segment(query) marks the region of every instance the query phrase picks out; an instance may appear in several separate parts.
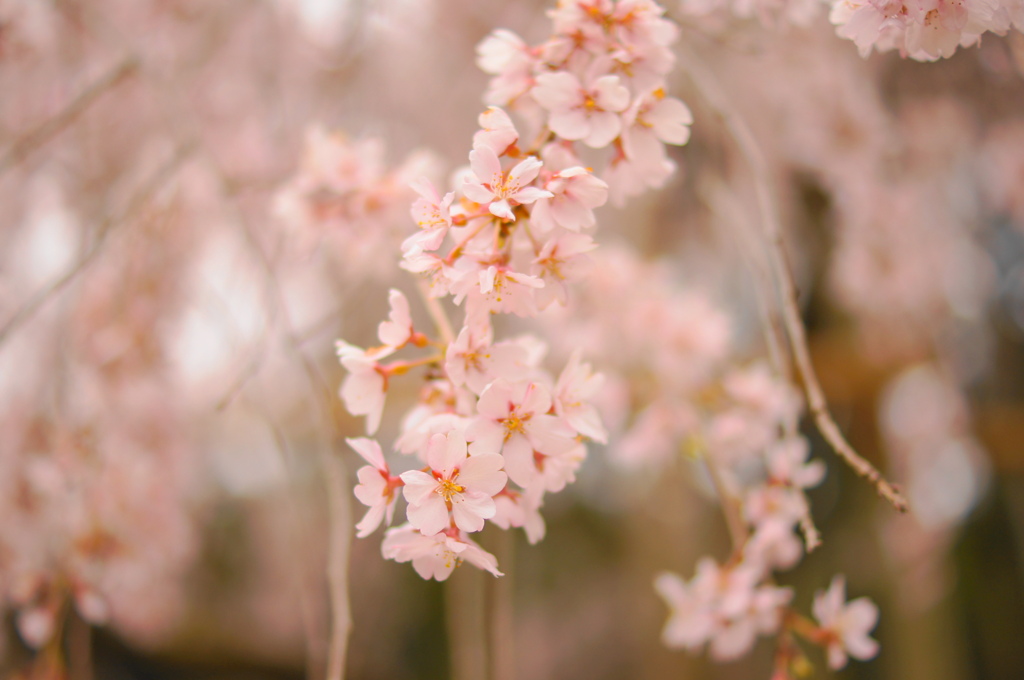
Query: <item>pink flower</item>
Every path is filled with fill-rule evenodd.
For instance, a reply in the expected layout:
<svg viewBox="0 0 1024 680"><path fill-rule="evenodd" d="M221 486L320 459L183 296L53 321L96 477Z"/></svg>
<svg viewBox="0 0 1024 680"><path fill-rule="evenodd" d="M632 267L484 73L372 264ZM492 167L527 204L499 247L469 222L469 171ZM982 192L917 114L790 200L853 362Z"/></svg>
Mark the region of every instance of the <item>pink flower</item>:
<svg viewBox="0 0 1024 680"><path fill-rule="evenodd" d="M634 92L642 92L652 90L662 86L665 81L665 77L674 67L676 59L671 49L655 44L648 44L641 46L624 45L612 53L611 57L615 60L614 71Z"/></svg>
<svg viewBox="0 0 1024 680"><path fill-rule="evenodd" d="M577 166L567 168L555 174L545 184L545 189L552 193L552 197L536 201L531 211L531 223L536 226L540 233L549 231L557 226L576 232L595 225L593 209L606 204L608 196L608 185L585 168Z"/></svg>
<svg viewBox="0 0 1024 680"><path fill-rule="evenodd" d="M431 253L425 253L418 247L413 247L404 253L400 268L421 276L428 281L431 297L439 297L445 295L449 292L451 284L450 268L441 257Z"/></svg>
<svg viewBox="0 0 1024 680"><path fill-rule="evenodd" d="M586 89L576 76L566 71L541 74L532 92L534 99L551 113L547 124L555 134L567 140L582 140L584 144L593 148L602 148L610 144L620 133L622 125L618 114L626 109L630 100L629 90L621 84L617 76L607 75L594 79Z"/></svg>
<svg viewBox="0 0 1024 680"><path fill-rule="evenodd" d="M357 470L358 485L354 488L354 493L358 500L369 508L363 518L357 525L357 537L362 538L372 533L386 516L386 522L390 524L394 513L395 489L399 480L391 476L379 444L375 440L367 438L347 438L346 442L370 464Z"/></svg>
<svg viewBox="0 0 1024 680"><path fill-rule="evenodd" d="M544 287L544 282L538 277L515 271L506 265L476 261L468 257L459 259L457 279L451 285L455 303L460 304L467 298L467 315L475 319L488 313L510 313L525 317L533 316L537 313L533 290Z"/></svg>
<svg viewBox="0 0 1024 680"><path fill-rule="evenodd" d="M564 306L568 300L568 282L579 278L581 270L590 259L584 255L597 247L592 238L583 234L563 232L561 236L547 240L533 262L533 271L544 283L544 287L536 291L535 299L539 308L544 309L555 300Z"/></svg>
<svg viewBox="0 0 1024 680"><path fill-rule="evenodd" d="M575 446L574 432L562 419L548 414L552 405L550 392L540 384L529 382L510 383L504 380L496 380L484 390L477 405L479 416L467 427L467 438L472 440L471 450L484 452L501 451L505 457L505 469L512 481L526 488L539 478L535 460L535 452L549 457L566 453Z"/></svg>
<svg viewBox="0 0 1024 680"><path fill-rule="evenodd" d="M652 0L619 0L615 5L609 18L616 39L621 43L632 46L641 47L652 45L665 46L669 45L677 39L679 31L677 24L664 18L665 8Z"/></svg>
<svg viewBox="0 0 1024 680"><path fill-rule="evenodd" d="M596 408L589 402L597 393L604 381L602 374L593 374L589 364L581 363L581 352L577 349L571 356L567 365L559 377L555 388L554 403L555 413L581 434L601 443L607 443L607 434Z"/></svg>
<svg viewBox="0 0 1024 680"><path fill-rule="evenodd" d="M529 156L510 170L507 175L502 170L500 161L494 149L486 145L478 145L469 154L471 168L473 173L464 183L462 189L466 196L471 200L482 205L489 204L489 211L496 216L509 221L515 221L512 206L532 203L539 199L553 196L550 192L529 185L538 175L543 163L534 156Z"/></svg>
<svg viewBox="0 0 1024 680"><path fill-rule="evenodd" d="M473 135L473 147L488 146L500 157L513 145L517 142L519 135L511 119L506 112L499 108L492 106L478 116L478 125L482 128Z"/></svg>
<svg viewBox="0 0 1024 680"><path fill-rule="evenodd" d="M879 648L878 642L869 637L868 633L875 627L879 614L877 606L864 596L849 603L845 603L845 579L839 574L833 579L828 592L817 592L813 605L813 614L820 624L827 641L827 650L829 666L834 670L842 668L846 665L848 655L860 660L867 660L877 655Z"/></svg>
<svg viewBox="0 0 1024 680"><path fill-rule="evenodd" d="M634 158L627 155L616 158L604 171L603 178L609 185L611 203L618 207L624 206L626 198L642 194L648 189L661 188L676 169L676 164L667 157L662 146L658 145L659 151L655 154L638 156Z"/></svg>
<svg viewBox="0 0 1024 680"><path fill-rule="evenodd" d="M533 69L536 60L529 46L516 34L504 29L497 29L477 45L477 64L481 70L495 77L490 81L485 98L486 103L504 106L512 103L533 86Z"/></svg>
<svg viewBox="0 0 1024 680"><path fill-rule="evenodd" d="M394 348L389 346L364 350L340 340L336 342L336 350L342 364L349 373L341 385L340 394L347 410L353 415L367 415L366 425L368 434L373 435L379 427L386 396L387 383L384 373L376 359L385 357L394 352Z"/></svg>
<svg viewBox="0 0 1024 680"><path fill-rule="evenodd" d="M623 140L628 156L635 158L642 154L641 148L646 145L665 143L665 144L682 145L686 144L690 136L690 126L693 122L693 116L689 109L681 100L666 96L663 90L659 88L638 99L625 114L627 128L623 135Z"/></svg>
<svg viewBox="0 0 1024 680"><path fill-rule="evenodd" d="M669 617L662 632L662 641L668 648L683 648L695 650L701 647L710 636L714 622L711 610L683 578L676 574L664 571L655 579L655 589L664 600L669 609Z"/></svg>
<svg viewBox="0 0 1024 680"><path fill-rule="evenodd" d="M575 441L567 451L546 455L535 452L534 457L534 463L539 475L535 484L530 488L538 487L547 492L556 493L564 489L566 485L574 482L576 478L576 473L586 458L587 452L586 446L582 443Z"/></svg>
<svg viewBox="0 0 1024 680"><path fill-rule="evenodd" d="M769 448L766 453L768 461L768 471L771 481L800 489L816 487L823 480L825 473L825 464L819 460L807 462L807 458L810 452L807 440L801 436L780 441Z"/></svg>
<svg viewBox="0 0 1024 680"><path fill-rule="evenodd" d="M497 576L504 575L497 569L497 559L463 534L442 532L426 537L409 524L388 530L382 543L382 553L384 557L402 563L411 561L416 572L424 579L446 580L457 566L466 561Z"/></svg>
<svg viewBox="0 0 1024 680"><path fill-rule="evenodd" d="M409 185L421 196L412 204L411 213L420 231L404 240L401 247L404 253L416 247L426 252L438 249L452 225L450 207L456 195L451 191L441 198L431 183L424 177Z"/></svg>
<svg viewBox="0 0 1024 680"><path fill-rule="evenodd" d="M402 433L395 443L395 449L404 454L414 454L425 462L430 438L436 434L446 434L454 429L464 427L466 419L451 410L460 395L453 390L449 380L436 380L428 383L421 391L419 404L407 413L401 424ZM467 404L466 408L471 410L474 406ZM472 400L475 405L475 397L468 395Z"/></svg>
<svg viewBox="0 0 1024 680"><path fill-rule="evenodd" d="M468 458L467 445L464 437L457 429L446 435L436 434L431 437L427 453L427 462L431 469L431 474L416 469L403 473L400 478L405 482L403 493L409 505L408 512L409 522L425 535L432 536L449 526L449 509L457 527L467 533L482 530L485 520L495 515L495 505L492 497L506 485L507 475L500 470L505 460L496 453L481 453Z"/></svg>
<svg viewBox="0 0 1024 680"><path fill-rule="evenodd" d="M381 322L378 327L378 337L384 345L397 349L402 347L412 339L414 334L408 300L398 289L390 289L389 294L389 303L390 309L389 320Z"/></svg>
<svg viewBox="0 0 1024 680"><path fill-rule="evenodd" d="M711 656L718 660L732 660L750 649L759 633L771 633L777 630L781 617L781 609L793 598L791 589L758 584L761 570L752 565L741 563L730 568L721 567L710 558L704 558L698 564L696 574L689 585L675 574L665 573L656 578L655 586L670 608L670 617L663 632L663 641L669 647L683 647L694 650L708 642Z"/></svg>
<svg viewBox="0 0 1024 680"><path fill-rule="evenodd" d="M546 526L543 518L539 511L544 493L544 489L538 485L528 492L516 492L507 488L494 498L497 510L491 522L503 529L516 528L523 528L526 533L528 542L532 545L542 540L546 532Z"/></svg>
<svg viewBox="0 0 1024 680"><path fill-rule="evenodd" d="M467 326L462 329L454 342L449 345L446 352L445 371L456 386L467 385L475 394L480 394L490 382L499 377L510 379L514 378L517 371L521 371L526 361L526 350L521 346L511 342L493 344L493 333L489 326L478 331Z"/></svg>

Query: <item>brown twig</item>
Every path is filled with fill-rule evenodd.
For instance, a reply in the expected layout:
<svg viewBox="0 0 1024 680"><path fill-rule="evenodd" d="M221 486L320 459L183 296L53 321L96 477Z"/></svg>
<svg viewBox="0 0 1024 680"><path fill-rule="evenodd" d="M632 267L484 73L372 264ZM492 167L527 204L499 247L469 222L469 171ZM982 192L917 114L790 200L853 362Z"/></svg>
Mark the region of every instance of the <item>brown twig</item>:
<svg viewBox="0 0 1024 680"><path fill-rule="evenodd" d="M81 92L60 111L8 146L0 157L0 174L24 160L34 150L44 145L69 126L100 97L136 71L139 65L136 57L130 56L121 61Z"/></svg>
<svg viewBox="0 0 1024 680"><path fill-rule="evenodd" d="M770 186L768 166L750 129L734 109L698 60L684 47L679 51L683 54L687 70L694 84L704 97L707 103L721 119L750 168L761 218L763 236L767 246L769 262L779 288L783 318L795 362L803 383L809 410L819 430L835 451L856 473L870 482L881 496L900 512L906 512L909 506L902 494L869 462L860 456L847 441L832 417L811 361L804 327L799 308L797 289L786 259L778 213Z"/></svg>

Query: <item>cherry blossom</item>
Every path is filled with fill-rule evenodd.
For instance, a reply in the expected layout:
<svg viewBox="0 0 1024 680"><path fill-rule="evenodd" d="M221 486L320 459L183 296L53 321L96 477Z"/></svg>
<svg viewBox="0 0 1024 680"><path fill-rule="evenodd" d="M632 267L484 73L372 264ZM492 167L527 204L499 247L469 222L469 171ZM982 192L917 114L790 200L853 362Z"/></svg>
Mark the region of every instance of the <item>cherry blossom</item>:
<svg viewBox="0 0 1024 680"><path fill-rule="evenodd" d="M405 483L403 492L409 504L408 515L411 524L429 537L441 531L449 524L449 510L456 527L467 532L475 532L483 528L484 520L495 515L493 496L505 486L507 475L500 470L505 460L496 453L477 453L468 459L467 444L462 434L456 430L446 435L436 434L431 437L427 452L427 462L431 469L430 475L417 469L402 473L401 478Z"/></svg>
<svg viewBox="0 0 1024 680"><path fill-rule="evenodd" d="M471 452L501 451L505 458L505 469L510 479L517 484L527 487L538 479L538 472L535 462L535 452L544 455L558 455L568 452L574 445L574 432L562 419L548 414L552 406L550 391L542 385L532 382L512 382L497 379L482 392L477 407L478 415L467 428L466 436L472 442Z"/></svg>
<svg viewBox="0 0 1024 680"><path fill-rule="evenodd" d="M597 408L589 402L602 387L605 378L600 374L594 374L589 364L583 363L581 359L582 353L578 350L573 352L567 365L560 375L556 384L553 397L555 413L581 434L601 443L607 443L608 434L603 425Z"/></svg>
<svg viewBox="0 0 1024 680"><path fill-rule="evenodd" d="M410 186L420 195L411 208L412 217L422 231L407 238L402 244L403 253L416 248L425 251L432 251L439 248L452 225L452 219L450 208L455 196L455 192L448 192L442 199L428 179L422 178Z"/></svg>
<svg viewBox="0 0 1024 680"><path fill-rule="evenodd" d="M550 198L539 199L534 205L531 214L532 223L541 234L558 227L574 231L578 231L595 226L593 210L605 204L608 196L608 185L583 167L576 166L564 169L554 174L544 184L544 188L553 194Z"/></svg>
<svg viewBox="0 0 1024 680"><path fill-rule="evenodd" d="M481 70L494 76L489 85L484 99L488 103L497 106L506 106L512 104L533 86L533 71L536 59L528 45L513 32L499 28L477 45L477 63Z"/></svg>
<svg viewBox="0 0 1024 680"><path fill-rule="evenodd" d="M718 660L729 660L737 658L751 648L758 634L769 634L777 631L781 622L781 610L792 598L792 590L768 585L756 585L760 579L760 571L745 565L721 569L712 559L703 559L697 566L697 573L689 584L675 574L663 573L655 579L655 588L670 607L670 616L663 631L663 640L669 647L683 647L694 651L708 642L711 655Z"/></svg>
<svg viewBox="0 0 1024 680"><path fill-rule="evenodd" d="M826 592L820 592L816 594L813 605L814 616L819 622L826 639L829 666L835 671L847 665L847 655L860 660L867 660L877 655L879 648L878 643L868 635L878 622L878 607L867 598L862 597L847 603L845 592L845 578L837 575Z"/></svg>
<svg viewBox="0 0 1024 680"><path fill-rule="evenodd" d="M540 510L545 489L538 485L531 490L519 492L507 488L495 497L496 509L496 515L489 520L497 526L506 530L513 528L523 528L526 534L528 542L532 545L537 543L544 538L546 531L546 525Z"/></svg>
<svg viewBox="0 0 1024 680"><path fill-rule="evenodd" d="M511 208L517 205L534 203L538 199L553 196L550 192L529 185L537 177L543 164L541 160L533 156L528 157L517 164L506 175L502 170L500 161L495 151L488 145L478 145L470 154L470 162L473 174L462 186L463 191L468 198L480 204L487 204L491 215L510 221L516 220Z"/></svg>
<svg viewBox="0 0 1024 680"><path fill-rule="evenodd" d="M534 259L532 271L545 285L534 294L538 308L542 309L554 302L564 305L568 302L568 292L569 284L581 278L581 271L589 262L586 254L598 247L590 236L574 233L563 233L562 235L549 239Z"/></svg>
<svg viewBox="0 0 1024 680"><path fill-rule="evenodd" d="M453 570L465 560L497 577L505 575L498 570L496 558L460 532L453 535L445 532L441 532L431 536L425 536L409 524L388 530L382 543L382 553L384 557L402 563L411 561L414 569L422 578L444 581L450 576Z"/></svg>
<svg viewBox="0 0 1024 680"><path fill-rule="evenodd" d="M357 525L357 537L362 538L374 532L383 519L390 525L394 513L395 489L399 480L391 477L389 468L385 460L379 444L375 440L367 438L347 438L346 442L370 464L362 467L356 472L359 483L355 488L354 492L358 500L369 508L363 518Z"/></svg>
<svg viewBox="0 0 1024 680"><path fill-rule="evenodd" d="M511 146L517 142L519 135L511 119L505 111L495 106L490 106L478 118L478 123L481 129L474 134L473 141L474 148L478 146L489 146L499 157L509 151Z"/></svg>
<svg viewBox="0 0 1024 680"><path fill-rule="evenodd" d="M446 351L445 369L449 377L455 385L465 385L479 395L489 383L498 378L512 379L526 365L527 353L522 346L513 342L493 343L493 332L489 326L483 329L474 329L467 326L462 329L454 342L449 345Z"/></svg>
<svg viewBox="0 0 1024 680"><path fill-rule="evenodd" d="M378 327L378 337L385 346L396 348L400 348L413 339L415 333L413 328L408 300L401 291L392 288L389 292L389 303L390 309L389 320L381 322Z"/></svg>
<svg viewBox="0 0 1024 680"><path fill-rule="evenodd" d="M628 107L630 100L629 90L621 84L617 76L607 75L597 78L585 88L573 73L560 71L538 75L532 94L535 100L550 112L548 126L560 137L570 140L579 140L593 148L602 148L612 142L620 133L622 126L619 114Z"/></svg>
<svg viewBox="0 0 1024 680"><path fill-rule="evenodd" d="M490 313L510 313L525 317L535 315L537 307L533 291L544 286L544 281L536 276L516 271L507 265L463 258L459 261L451 288L455 304L460 304L466 299L467 313L471 319L476 320Z"/></svg>
<svg viewBox="0 0 1024 680"><path fill-rule="evenodd" d="M394 352L394 347L387 347L365 350L339 340L336 344L336 350L342 364L349 373L340 389L340 395L348 411L354 415L367 415L366 426L368 434L373 435L379 427L386 397L387 381L384 373L377 359L386 357Z"/></svg>
<svg viewBox="0 0 1024 680"><path fill-rule="evenodd" d="M646 166L652 165L662 161L664 154L663 144L684 145L689 139L693 117L688 107L681 101L675 98L666 96L663 90L657 89L636 100L624 114L625 124L622 135L624 151L633 162Z"/></svg>

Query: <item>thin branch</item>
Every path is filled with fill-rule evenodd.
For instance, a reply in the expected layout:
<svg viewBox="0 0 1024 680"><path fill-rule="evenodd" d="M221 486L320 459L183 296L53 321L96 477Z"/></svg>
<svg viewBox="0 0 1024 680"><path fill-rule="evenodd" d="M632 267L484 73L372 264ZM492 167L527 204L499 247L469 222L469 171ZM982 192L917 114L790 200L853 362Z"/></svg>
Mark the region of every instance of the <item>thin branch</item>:
<svg viewBox="0 0 1024 680"><path fill-rule="evenodd" d="M811 361L805 330L799 308L797 290L786 258L777 208L770 186L770 178L768 166L750 129L730 104L710 73L706 72L700 62L684 47L679 51L683 54L687 70L694 84L708 104L721 119L750 167L761 218L762 229L772 270L779 287L784 321L796 365L801 376L810 411L819 430L835 451L856 473L870 482L875 488L878 494L900 512L906 512L909 506L902 494L869 462L860 456L846 440L831 414Z"/></svg>
<svg viewBox="0 0 1024 680"><path fill-rule="evenodd" d="M811 553L820 546L822 542L820 534L809 512L805 512L804 516L800 520L799 527L803 536L807 553Z"/></svg>
<svg viewBox="0 0 1024 680"><path fill-rule="evenodd" d="M453 343L455 339L453 329L446 313L438 298L431 296L428 283L424 279L417 277L417 286L423 301L445 345L449 345Z"/></svg>
<svg viewBox="0 0 1024 680"><path fill-rule="evenodd" d="M295 497L296 483L294 454L284 434L266 413L258 413L271 432L287 476L288 483L286 504L293 530L288 533L289 548L303 554L310 554L308 548L311 543L307 530L308 524L302 521ZM300 563L295 562L296 570L292 572L296 580L295 586L298 594L300 612L306 636L307 660L307 677L311 680L319 676L317 667L318 656L315 652L315 644L318 639L318 627L316 626L306 581L306 574Z"/></svg>
<svg viewBox="0 0 1024 680"><path fill-rule="evenodd" d="M749 532L747 524L743 517L741 502L728 486L730 486L715 462L708 453L703 458L714 488L719 497L735 554L743 549L749 537Z"/></svg>
<svg viewBox="0 0 1024 680"><path fill-rule="evenodd" d="M331 606L332 624L330 629L327 680L342 680L345 672L348 639L352 626L348 588L349 552L352 536L351 510L347 498L351 487L343 461L339 456L328 453L320 457L327 476L328 520L328 564L327 575Z"/></svg>
<svg viewBox="0 0 1024 680"><path fill-rule="evenodd" d="M328 649L327 680L343 680L346 664L348 640L352 625L348 585L348 566L353 524L350 505L347 500L349 487L347 470L340 456L336 455L334 449L336 426L330 406L333 395L321 373L302 348L300 339L296 335L287 309L286 302L271 261L252 232L241 210L238 209L238 223L266 278L268 293L288 350L301 365L306 375L313 399L319 408L325 431L331 433L330 440L325 447L318 447L320 462L325 475L325 487L328 503L328 562L326 572L330 603L331 620ZM227 180L216 160L211 158L211 164L222 179Z"/></svg>
<svg viewBox="0 0 1024 680"><path fill-rule="evenodd" d="M58 294L88 268L101 252L114 228L128 220L147 203L154 193L162 187L169 177L194 150L196 146L190 142L180 147L175 155L153 173L132 196L124 209L118 216L108 216L99 227L97 235L92 245L65 273L30 297L0 328L0 346L4 343L16 330L35 315L47 302Z"/></svg>
<svg viewBox="0 0 1024 680"><path fill-rule="evenodd" d="M139 64L137 58L133 56L124 59L80 93L59 112L42 123L9 146L0 157L0 175L26 158L30 153L47 143L70 125L96 101L104 94L136 71Z"/></svg>
<svg viewBox="0 0 1024 680"><path fill-rule="evenodd" d="M752 279L756 302L756 306L764 340L772 366L778 376L789 378L790 374L788 358L783 355L784 334L779 324L776 305L772 303L770 292L772 288L771 276L746 234L737 233L740 230L747 231L747 220L740 207L738 198L724 183L716 178L707 182L701 188L710 207L717 212L725 212L727 221L735 227L730 233L734 236L733 243L747 264Z"/></svg>

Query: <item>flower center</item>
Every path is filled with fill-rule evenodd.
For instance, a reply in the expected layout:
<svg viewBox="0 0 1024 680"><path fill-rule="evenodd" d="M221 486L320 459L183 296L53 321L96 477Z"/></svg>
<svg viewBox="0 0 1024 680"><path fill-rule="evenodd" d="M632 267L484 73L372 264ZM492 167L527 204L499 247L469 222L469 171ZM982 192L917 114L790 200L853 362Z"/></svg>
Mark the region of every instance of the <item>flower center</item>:
<svg viewBox="0 0 1024 680"><path fill-rule="evenodd" d="M459 485L452 479L443 479L435 491L447 502L451 502L454 495L465 491L465 487Z"/></svg>
<svg viewBox="0 0 1024 680"><path fill-rule="evenodd" d="M508 418L504 419L503 423L506 429L506 441L513 433L517 432L523 434L524 432L524 420L516 413L512 411Z"/></svg>

